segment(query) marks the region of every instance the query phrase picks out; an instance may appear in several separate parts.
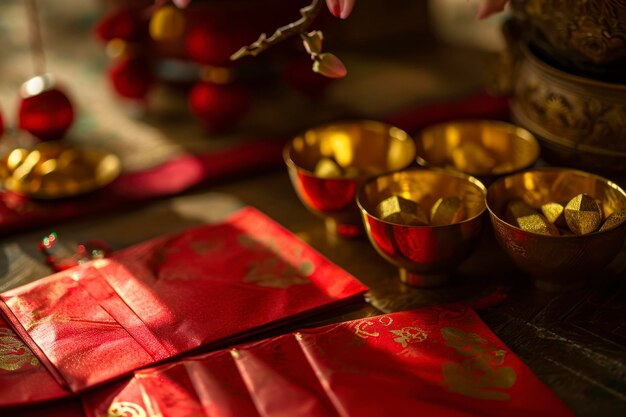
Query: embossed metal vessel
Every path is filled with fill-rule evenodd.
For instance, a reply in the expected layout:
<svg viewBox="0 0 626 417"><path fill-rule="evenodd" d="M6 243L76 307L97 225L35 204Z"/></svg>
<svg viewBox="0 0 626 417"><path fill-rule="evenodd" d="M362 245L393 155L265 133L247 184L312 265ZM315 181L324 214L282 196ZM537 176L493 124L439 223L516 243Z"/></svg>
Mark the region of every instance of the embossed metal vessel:
<svg viewBox="0 0 626 417"><path fill-rule="evenodd" d="M605 218L615 211L626 210L626 193L614 183L604 178L578 170L558 168L540 168L497 179L488 189L487 204L496 237L500 245L518 267L528 273L538 288L550 291L560 291L578 288L584 285L585 280L594 276L616 256L622 247L626 238L626 222L614 229L577 236L555 236L543 235L525 231L503 221L505 208L508 202L515 199L522 199L535 208L552 201L567 201L578 194L586 193L601 201Z"/></svg>
<svg viewBox="0 0 626 417"><path fill-rule="evenodd" d="M490 182L498 176L507 175L527 168L534 164L539 156L539 144L532 134L524 129L505 122L485 120L461 120L446 123L436 124L425 129L416 137L417 157L418 164L428 167L450 168L479 178L485 182ZM485 157L489 161L482 161Z"/></svg>
<svg viewBox="0 0 626 417"><path fill-rule="evenodd" d="M514 77L514 97L511 104L512 116L516 123L534 133L542 144L544 158L555 163L597 171L626 171L626 84L607 83L573 75L555 68L542 61L527 47L523 46L521 60Z"/></svg>
<svg viewBox="0 0 626 417"><path fill-rule="evenodd" d="M563 66L587 73L606 74L607 68L616 67L626 69L626 2L622 0L510 0L514 16L524 29L526 38L541 51L552 57Z"/></svg>
<svg viewBox="0 0 626 417"><path fill-rule="evenodd" d="M311 129L296 137L285 146L283 156L288 169L292 183L302 203L312 212L325 220L328 231L342 237L349 238L359 235L362 226L355 199L358 188L374 175L405 169L415 161L415 143L407 133L398 128L377 121L349 121L324 125ZM343 176L321 177L314 172L317 163L324 158L331 159L343 169L351 168L356 170L355 175L348 177Z"/></svg>
<svg viewBox="0 0 626 417"><path fill-rule="evenodd" d="M420 287L434 287L447 283L451 272L472 253L477 244L483 227L486 189L482 183L471 176L440 169L412 169L378 177L368 182L360 191L357 199L367 234L372 244L381 256L399 268L401 280L408 285ZM394 195L418 202L429 209L439 198L456 196L462 198L467 213L466 220L454 224L439 226L408 226L389 223L379 218L375 208L380 202Z"/></svg>

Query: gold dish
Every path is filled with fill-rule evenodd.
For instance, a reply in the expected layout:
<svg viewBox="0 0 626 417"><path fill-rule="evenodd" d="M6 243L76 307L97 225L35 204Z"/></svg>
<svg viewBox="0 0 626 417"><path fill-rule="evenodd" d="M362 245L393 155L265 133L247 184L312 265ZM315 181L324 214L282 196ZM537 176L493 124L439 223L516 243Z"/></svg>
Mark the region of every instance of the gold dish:
<svg viewBox="0 0 626 417"><path fill-rule="evenodd" d="M461 172L478 177L482 180L491 180L497 176L506 175L527 168L535 163L539 156L539 146L537 141L531 133L526 130L504 122L483 120L468 120L437 124L424 129L416 138L417 156L417 163L423 166L446 167Z"/></svg>
<svg viewBox="0 0 626 417"><path fill-rule="evenodd" d="M93 191L102 188L118 177L121 171L121 166L119 158L112 154L95 150L79 149L57 142L45 142L37 145L31 150L16 148L3 157L0 161L0 175L4 188L10 191L33 198L42 199L53 199L69 197Z"/></svg>
<svg viewBox="0 0 626 417"><path fill-rule="evenodd" d="M626 237L626 222L612 229L598 231L584 235L550 236L525 231L504 221L506 205L512 200L521 199L531 207L539 207L553 201L567 201L578 194L585 193L600 201L605 218L616 212L626 209L626 193L614 183L604 178L578 170L558 168L542 168L516 174L496 180L488 189L487 204L496 237L500 245L517 266L528 273L538 288L550 291L560 291L578 288L584 285L585 280L594 276L616 256L624 244Z"/></svg>
<svg viewBox="0 0 626 417"><path fill-rule="evenodd" d="M483 227L486 189L480 181L464 174L440 169L412 169L381 176L371 180L360 191L357 200L368 237L374 247L382 257L399 268L400 278L406 284L419 287L434 287L447 283L449 276L461 262L469 256L477 245ZM416 226L395 224L382 220L377 214L377 206L391 196L398 196L418 203L424 207L432 207L441 198L460 197L465 207L466 219L460 222L441 226Z"/></svg>
<svg viewBox="0 0 626 417"><path fill-rule="evenodd" d="M311 129L296 137L285 146L284 159L289 171L292 183L302 203L312 212L325 220L328 231L347 238L358 235L362 226L358 209L355 200L357 190L367 179L379 174L400 170L412 164L415 159L415 145L413 139L405 132L395 127L375 121L355 121L329 124ZM332 160L346 173L350 172L350 176L316 175L315 170L321 160Z"/></svg>

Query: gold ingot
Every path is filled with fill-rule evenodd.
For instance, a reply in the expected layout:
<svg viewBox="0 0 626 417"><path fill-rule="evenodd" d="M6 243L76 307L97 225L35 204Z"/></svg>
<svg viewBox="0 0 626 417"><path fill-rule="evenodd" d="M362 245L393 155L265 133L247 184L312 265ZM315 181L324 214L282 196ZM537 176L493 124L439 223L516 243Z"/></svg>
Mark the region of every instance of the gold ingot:
<svg viewBox="0 0 626 417"><path fill-rule="evenodd" d="M457 170L474 174L490 174L498 162L481 146L472 142L467 142L452 150L451 158L454 165Z"/></svg>
<svg viewBox="0 0 626 417"><path fill-rule="evenodd" d="M555 202L551 202L541 206L541 210L543 214L549 222L557 226L562 227L566 227L566 223L564 217L564 207L560 204Z"/></svg>
<svg viewBox="0 0 626 417"><path fill-rule="evenodd" d="M587 194L582 193L576 196L569 201L565 208L565 219L568 226L571 231L578 235L582 235L594 232L601 225L602 219L602 210L594 198Z"/></svg>
<svg viewBox="0 0 626 417"><path fill-rule="evenodd" d="M377 205L376 210L380 218L385 221L398 224L416 226L424 226L429 224L427 214L418 203L399 196L392 196L382 201Z"/></svg>
<svg viewBox="0 0 626 417"><path fill-rule="evenodd" d="M180 37L185 29L185 18L183 12L177 8L172 6L162 6L154 12L149 25L149 33L153 40L160 41L171 41Z"/></svg>
<svg viewBox="0 0 626 417"><path fill-rule="evenodd" d="M18 148L10 152L7 158L6 162L6 166L9 171L13 172L16 168L22 164L28 155L29 152L26 149Z"/></svg>
<svg viewBox="0 0 626 417"><path fill-rule="evenodd" d="M538 213L534 208L526 203L520 199L510 201L507 205L504 218L506 222L517 227L520 227L518 220L519 218L527 216L531 216Z"/></svg>
<svg viewBox="0 0 626 417"><path fill-rule="evenodd" d="M459 197L453 196L454 197L439 198L431 208L430 223L433 226L439 226L448 225L461 222L466 219L466 210L462 201Z"/></svg>
<svg viewBox="0 0 626 417"><path fill-rule="evenodd" d="M329 158L323 158L319 160L315 167L314 172L317 177L326 178L335 178L343 176L343 170L336 162Z"/></svg>
<svg viewBox="0 0 626 417"><path fill-rule="evenodd" d="M600 232L613 229L626 222L626 210L622 210L613 213L607 217L607 218L600 228L599 230Z"/></svg>
<svg viewBox="0 0 626 417"><path fill-rule="evenodd" d="M530 232L545 235L559 236L560 233L556 226L547 220L545 216L537 213L529 215L516 218L520 229Z"/></svg>
<svg viewBox="0 0 626 417"><path fill-rule="evenodd" d="M57 160L52 158L42 162L36 166L35 170L37 174L41 175L45 175L52 172L57 170Z"/></svg>
<svg viewBox="0 0 626 417"><path fill-rule="evenodd" d="M21 181L26 178L41 160L41 155L39 151L35 150L27 155L22 164L17 167L13 172L12 177L17 181Z"/></svg>

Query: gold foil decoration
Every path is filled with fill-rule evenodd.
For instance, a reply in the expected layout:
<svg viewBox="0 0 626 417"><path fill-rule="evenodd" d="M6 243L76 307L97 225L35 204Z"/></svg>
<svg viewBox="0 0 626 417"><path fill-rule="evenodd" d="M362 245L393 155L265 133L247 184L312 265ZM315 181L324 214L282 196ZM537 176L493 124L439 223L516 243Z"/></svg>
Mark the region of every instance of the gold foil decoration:
<svg viewBox="0 0 626 417"><path fill-rule="evenodd" d="M0 370L9 371L9 372L16 371L23 367L28 365L33 366L37 366L39 362L32 352L13 331L7 328L0 328Z"/></svg>
<svg viewBox="0 0 626 417"><path fill-rule="evenodd" d="M509 366L504 366L504 359L507 352L490 345L488 341L474 333L467 333L457 328L442 328L441 333L445 340L447 345L453 348L465 358L458 362L446 362L441 366L444 377L444 384L449 391L473 398L496 400L510 400L510 394L501 390L510 388L515 384L517 376L514 369Z"/></svg>
<svg viewBox="0 0 626 417"><path fill-rule="evenodd" d="M404 349L411 343L418 343L422 342L426 340L428 336L426 332L420 328L416 327L404 327L399 330L390 330L390 333L399 337L393 338L394 342L399 343Z"/></svg>
<svg viewBox="0 0 626 417"><path fill-rule="evenodd" d="M551 223L557 226L562 227L566 226L564 215L564 207L560 204L555 202L551 202L541 206L541 210L546 219Z"/></svg>
<svg viewBox="0 0 626 417"><path fill-rule="evenodd" d="M430 224L434 226L439 226L452 224L462 222L466 217L466 210L462 200L458 197L454 196L454 197L439 198L431 208Z"/></svg>
<svg viewBox="0 0 626 417"><path fill-rule="evenodd" d="M316 165L314 171L315 175L322 178L334 178L343 176L343 171L341 167L333 160L329 158L321 158Z"/></svg>
<svg viewBox="0 0 626 417"><path fill-rule="evenodd" d="M424 226L429 224L428 217L426 213L418 203L399 196L392 196L382 201L377 205L376 209L381 219L388 222L404 225L419 226Z"/></svg>
<svg viewBox="0 0 626 417"><path fill-rule="evenodd" d="M571 231L578 235L583 235L596 231L602 222L602 209L598 204L595 199L587 194L579 194L570 200L565 207L565 219L568 226Z"/></svg>
<svg viewBox="0 0 626 417"><path fill-rule="evenodd" d="M107 411L107 417L147 417L147 413L142 406L136 403L132 402L124 401L116 402L111 404Z"/></svg>
<svg viewBox="0 0 626 417"><path fill-rule="evenodd" d="M607 217L607 218L600 228L599 230L600 232L613 229L626 222L626 210L622 210L613 213Z"/></svg>

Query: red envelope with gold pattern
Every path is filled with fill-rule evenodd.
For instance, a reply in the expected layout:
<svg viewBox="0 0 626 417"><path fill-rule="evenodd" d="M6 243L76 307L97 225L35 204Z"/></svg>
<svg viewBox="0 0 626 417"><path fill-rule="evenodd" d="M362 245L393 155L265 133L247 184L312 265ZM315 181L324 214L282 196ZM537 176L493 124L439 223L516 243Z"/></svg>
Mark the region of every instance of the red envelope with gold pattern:
<svg viewBox="0 0 626 417"><path fill-rule="evenodd" d="M106 417L112 415L175 417L189 416L226 417L284 417L313 416L346 417L413 415L445 417L494 416L517 416L574 417L572 413L533 374L484 324L472 310L464 307L437 307L380 316L302 331L189 359L165 366L135 372L133 378L109 392L84 396L85 409L89 417Z"/></svg>
<svg viewBox="0 0 626 417"><path fill-rule="evenodd" d="M77 392L198 347L224 344L240 336L361 296L366 288L345 271L333 264L261 213L247 207L220 224L196 228L177 235L162 237L125 249L108 258L87 263L2 294L0 306L14 329L45 366L61 387ZM0 405L30 401L26 396L10 398L0 392Z"/></svg>

